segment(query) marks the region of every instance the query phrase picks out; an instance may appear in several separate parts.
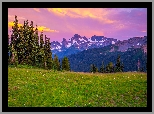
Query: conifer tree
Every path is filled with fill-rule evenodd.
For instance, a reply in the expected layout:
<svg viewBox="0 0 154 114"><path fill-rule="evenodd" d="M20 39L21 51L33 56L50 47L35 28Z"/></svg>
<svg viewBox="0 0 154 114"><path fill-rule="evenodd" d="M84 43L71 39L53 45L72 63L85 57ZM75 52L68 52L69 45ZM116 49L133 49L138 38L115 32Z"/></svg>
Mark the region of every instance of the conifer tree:
<svg viewBox="0 0 154 114"><path fill-rule="evenodd" d="M52 69L53 63L52 58L52 54L50 46L50 39L46 37L46 34L45 37L45 43L44 48L45 58L44 56L45 63L48 69Z"/></svg>
<svg viewBox="0 0 154 114"><path fill-rule="evenodd" d="M109 73L110 69L109 70L109 65L107 63L105 70L106 73Z"/></svg>
<svg viewBox="0 0 154 114"><path fill-rule="evenodd" d="M70 70L70 66L69 61L67 57L64 57L62 60L62 70L70 71L68 70Z"/></svg>
<svg viewBox="0 0 154 114"><path fill-rule="evenodd" d="M114 71L113 68L114 70L114 66L112 62L109 62L108 67L109 65L109 71L110 73Z"/></svg>
<svg viewBox="0 0 154 114"><path fill-rule="evenodd" d="M34 39L35 45L34 44L35 48L35 58L36 66L40 65L39 64L39 38L38 33L37 24L36 27L34 35Z"/></svg>
<svg viewBox="0 0 154 114"><path fill-rule="evenodd" d="M124 65L122 64L121 64L120 60L120 56L117 57L117 62L115 66L115 71L118 72L123 72Z"/></svg>
<svg viewBox="0 0 154 114"><path fill-rule="evenodd" d="M44 51L44 47L43 34L43 30L40 35L40 40L39 53L38 55L39 67L44 67L44 59L45 55Z"/></svg>
<svg viewBox="0 0 154 114"><path fill-rule="evenodd" d="M28 24L29 24L28 20L26 20L26 23L24 20L24 38L25 44L24 42L25 48L25 63L29 65L33 64L32 63L31 56L31 47L32 49L31 43L31 39L30 34L31 36L30 31L30 29L28 28L30 28Z"/></svg>
<svg viewBox="0 0 154 114"><path fill-rule="evenodd" d="M60 71L60 63L58 59L58 56L56 55L54 55L54 58L53 63L55 67L56 70Z"/></svg>
<svg viewBox="0 0 154 114"><path fill-rule="evenodd" d="M36 64L37 51L36 48L36 42L35 33L33 25L33 21L31 21L29 29L30 33L30 43L31 49L30 50L30 54L31 58L30 56L32 63L32 65L35 66Z"/></svg>
<svg viewBox="0 0 154 114"><path fill-rule="evenodd" d="M12 35L11 41L12 39L10 47L11 49L10 48L11 52L11 63L16 65L17 66L18 61L17 52L18 50L17 49L17 45L18 31L18 22L16 14L15 17L15 19L14 23L13 21L14 25L12 28L12 33L11 37Z"/></svg>
<svg viewBox="0 0 154 114"><path fill-rule="evenodd" d="M100 72L103 73L105 72L104 62L102 62L102 65L100 69Z"/></svg>
<svg viewBox="0 0 154 114"><path fill-rule="evenodd" d="M23 28L21 25L19 31L19 36L17 40L18 56L18 60L19 64L23 63L25 50L24 47L25 49L24 42L25 44L24 39Z"/></svg>
<svg viewBox="0 0 154 114"><path fill-rule="evenodd" d="M90 72L93 72L93 64L91 64L90 67Z"/></svg>
<svg viewBox="0 0 154 114"><path fill-rule="evenodd" d="M98 68L93 64L91 66L91 72L95 73L98 72Z"/></svg>

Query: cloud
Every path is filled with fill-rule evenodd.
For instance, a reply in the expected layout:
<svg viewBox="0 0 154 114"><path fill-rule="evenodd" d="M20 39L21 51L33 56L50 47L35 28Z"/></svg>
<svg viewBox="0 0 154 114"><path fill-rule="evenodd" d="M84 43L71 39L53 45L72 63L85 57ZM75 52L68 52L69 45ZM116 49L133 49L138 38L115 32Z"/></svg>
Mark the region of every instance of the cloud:
<svg viewBox="0 0 154 114"><path fill-rule="evenodd" d="M142 31L140 32L146 32L146 30Z"/></svg>
<svg viewBox="0 0 154 114"><path fill-rule="evenodd" d="M12 28L13 25L14 27L14 23L12 22L8 22L8 28ZM24 26L22 24L18 23L19 28L20 26Z"/></svg>
<svg viewBox="0 0 154 114"><path fill-rule="evenodd" d="M51 30L51 29L44 26L39 26L37 27L38 31L40 31L41 33L42 30L46 32L53 32L58 33L60 31L55 30ZM11 29L12 27L13 25L14 27L14 23L12 22L8 22L8 28ZM18 24L19 27L24 25L19 23Z"/></svg>
<svg viewBox="0 0 154 114"><path fill-rule="evenodd" d="M33 8L35 11L40 12L39 8Z"/></svg>
<svg viewBox="0 0 154 114"><path fill-rule="evenodd" d="M55 30L51 30L51 29L44 26L39 26L37 27L38 31L42 31L42 30L46 32L54 32L58 33L60 31Z"/></svg>
<svg viewBox="0 0 154 114"><path fill-rule="evenodd" d="M64 17L67 16L71 18L82 18L82 19L86 18L90 18L98 20L104 23L106 23L110 24L116 22L113 20L111 20L107 18L107 16L109 13L110 12L105 10L107 9L93 8L46 8L48 9L44 9L51 13L54 13L55 15Z"/></svg>

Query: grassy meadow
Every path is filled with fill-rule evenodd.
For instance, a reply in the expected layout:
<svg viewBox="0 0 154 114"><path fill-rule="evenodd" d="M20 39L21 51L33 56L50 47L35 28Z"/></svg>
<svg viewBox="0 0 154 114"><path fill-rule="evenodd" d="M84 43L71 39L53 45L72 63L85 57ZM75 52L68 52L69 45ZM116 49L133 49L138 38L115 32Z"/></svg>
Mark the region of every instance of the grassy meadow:
<svg viewBox="0 0 154 114"><path fill-rule="evenodd" d="M35 68L26 67L18 68L12 67L8 67L8 106L11 107L147 107L147 74L145 73L136 72L114 73L107 73L105 74L99 73L91 74L93 73L71 72L67 72L53 71Z"/></svg>

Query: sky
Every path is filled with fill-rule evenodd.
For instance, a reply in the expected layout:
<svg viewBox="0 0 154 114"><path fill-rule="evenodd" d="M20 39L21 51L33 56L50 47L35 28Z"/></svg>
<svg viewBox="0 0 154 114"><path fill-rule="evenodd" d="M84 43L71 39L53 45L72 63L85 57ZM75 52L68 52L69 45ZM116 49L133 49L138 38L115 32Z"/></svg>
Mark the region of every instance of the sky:
<svg viewBox="0 0 154 114"><path fill-rule="evenodd" d="M25 20L32 21L33 21L35 28L37 24L37 26L39 33L43 30L44 35L45 35L50 38L50 41L57 41L61 42L64 37L68 40L74 36L74 34L78 34L83 37L84 36L88 38L90 38L95 35L98 36L104 36L108 38L114 38L120 40L126 40L133 37L140 36L147 36L147 9L145 8L9 8L8 11L8 33L10 36L11 32L10 32L13 25L13 21L15 20L15 15L17 15L17 18L19 22L19 26L23 25Z"/></svg>

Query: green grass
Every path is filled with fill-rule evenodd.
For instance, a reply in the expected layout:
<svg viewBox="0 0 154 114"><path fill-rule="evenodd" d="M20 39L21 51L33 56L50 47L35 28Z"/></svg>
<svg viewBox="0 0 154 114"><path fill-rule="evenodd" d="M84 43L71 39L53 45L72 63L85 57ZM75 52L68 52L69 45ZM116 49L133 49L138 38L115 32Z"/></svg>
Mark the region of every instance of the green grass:
<svg viewBox="0 0 154 114"><path fill-rule="evenodd" d="M23 67L17 68L9 67L8 70L8 106L11 107L68 107L147 107L147 73L138 73L133 72L109 74L102 74L98 73L94 74L88 73L66 72L55 72L47 70L32 68Z"/></svg>

